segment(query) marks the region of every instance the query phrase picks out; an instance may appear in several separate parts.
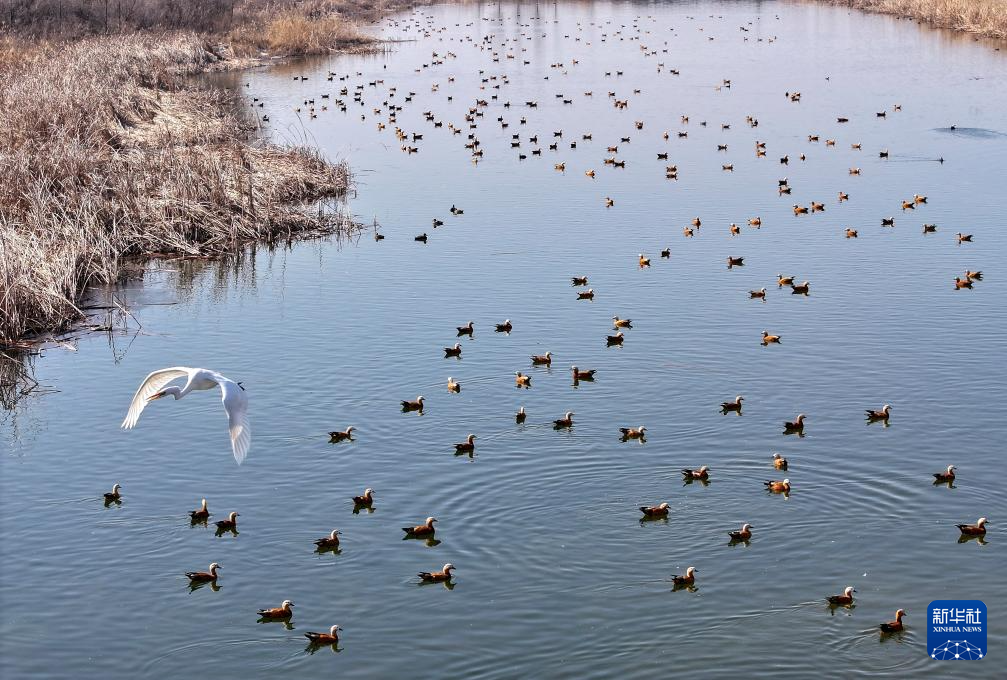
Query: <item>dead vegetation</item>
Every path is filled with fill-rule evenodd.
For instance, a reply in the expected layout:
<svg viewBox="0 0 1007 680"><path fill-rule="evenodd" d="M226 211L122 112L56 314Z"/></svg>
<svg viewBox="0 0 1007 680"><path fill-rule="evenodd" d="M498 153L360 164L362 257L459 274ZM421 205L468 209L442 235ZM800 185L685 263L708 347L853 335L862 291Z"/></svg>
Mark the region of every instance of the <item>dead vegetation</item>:
<svg viewBox="0 0 1007 680"><path fill-rule="evenodd" d="M1007 0L832 0L836 4L840 4L863 10L908 17L933 26L971 33L985 37L1003 39L1007 38Z"/></svg>
<svg viewBox="0 0 1007 680"><path fill-rule="evenodd" d="M0 43L0 237L0 344L12 345L27 336L63 328L81 317L75 301L86 285L116 281L125 257L153 253L222 254L248 242L335 230L347 224L340 212L305 205L342 196L350 184L346 165L328 162L312 150L276 146L256 140L247 123L237 117L224 93L196 89L184 78L218 59L202 39L191 33L141 33L87 38L67 43Z"/></svg>

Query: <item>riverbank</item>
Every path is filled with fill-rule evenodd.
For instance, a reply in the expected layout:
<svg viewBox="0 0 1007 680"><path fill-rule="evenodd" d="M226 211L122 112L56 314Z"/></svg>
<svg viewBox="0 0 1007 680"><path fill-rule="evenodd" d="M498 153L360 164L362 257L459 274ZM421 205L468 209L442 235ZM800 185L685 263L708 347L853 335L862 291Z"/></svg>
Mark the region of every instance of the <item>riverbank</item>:
<svg viewBox="0 0 1007 680"><path fill-rule="evenodd" d="M337 210L325 209L324 202L343 197L351 184L348 166L322 157L313 149L269 145L256 137L254 118L243 115L228 93L199 90L188 77L205 70L246 66L281 56L366 48L374 41L337 13L315 11L322 5L316 2L309 13L304 6L253 14L223 34L202 36L190 31L155 32L139 30L119 34L46 40L28 35L0 39L0 214L0 347L27 346L31 339L64 330L83 317L76 302L86 286L117 281L126 257L167 254L194 256L221 255L249 242L323 234L354 226Z"/></svg>
<svg viewBox="0 0 1007 680"><path fill-rule="evenodd" d="M965 32L988 38L1007 39L1007 0L828 0L835 4L847 6L865 11L882 13L909 18L931 26Z"/></svg>

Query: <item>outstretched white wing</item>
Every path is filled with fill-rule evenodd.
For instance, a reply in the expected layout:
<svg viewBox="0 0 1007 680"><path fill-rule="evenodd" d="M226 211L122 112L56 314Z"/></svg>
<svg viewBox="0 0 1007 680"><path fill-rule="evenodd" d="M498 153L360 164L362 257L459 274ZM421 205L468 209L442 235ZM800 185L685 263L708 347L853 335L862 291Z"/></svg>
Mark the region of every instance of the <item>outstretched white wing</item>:
<svg viewBox="0 0 1007 680"><path fill-rule="evenodd" d="M122 429L129 429L135 426L150 397L164 388L167 384L180 377L187 377L191 369L184 367L172 367L155 371L149 374L140 386L132 399L127 415L121 425Z"/></svg>
<svg viewBox="0 0 1007 680"><path fill-rule="evenodd" d="M239 465L243 462L250 447L251 434L247 411L248 401L246 393L240 385L228 379L218 380L222 394L222 402L228 417L229 429L234 458Z"/></svg>

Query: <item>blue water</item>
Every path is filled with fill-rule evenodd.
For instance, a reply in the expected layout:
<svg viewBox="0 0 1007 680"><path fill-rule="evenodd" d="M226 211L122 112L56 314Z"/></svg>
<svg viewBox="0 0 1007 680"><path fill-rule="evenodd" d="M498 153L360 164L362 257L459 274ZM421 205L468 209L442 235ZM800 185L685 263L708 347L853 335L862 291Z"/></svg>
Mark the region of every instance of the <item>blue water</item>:
<svg viewBox="0 0 1007 680"><path fill-rule="evenodd" d="M397 41L388 53L320 59L225 75L212 82L265 100L265 135L305 143L352 164L358 186L349 209L381 232L252 251L231 262L160 261L114 294L133 303L126 329L47 349L32 365L41 390L5 414L0 469L0 672L10 678L214 676L363 677L755 677L996 677L1007 638L1004 461L1005 295L1002 178L1007 167L1007 64L995 45L893 19L809 3L562 3L438 5L388 20L375 29ZM251 403L252 449L244 466L234 465L217 394L152 403L133 432L118 429L134 390L149 370L178 364L210 367L244 383ZM927 657L925 609L932 599L974 599L989 606L989 660L951 666ZM215 521L238 510L238 536L190 526L187 513L205 496ZM256 622L255 610L294 600L293 628ZM340 646L307 653L302 633L342 626ZM219 589L190 590L183 573L221 563ZM401 540L401 529L437 516L439 544ZM986 542L958 543L954 524L991 518ZM419 584L415 573L456 565L455 588ZM883 640L876 628L900 607L909 611L904 634ZM830 611L823 599L851 584L858 588L857 607ZM634 320L623 347L606 347L613 314ZM314 554L313 540L340 528L340 554ZM710 485L681 483L681 467L711 466ZM641 523L638 506L670 503L669 520ZM780 272L811 283L808 297L775 285ZM350 496L375 488L374 512L353 513ZM865 424L864 409L892 405L891 425ZM670 577L696 566L695 590L672 591ZM766 494L762 482L787 476L794 487L789 497ZM728 545L727 533L748 521L755 527L750 544ZM619 427L646 425L647 443L619 442ZM424 136L409 155L392 133L395 126ZM931 485L931 474L956 463L955 488ZM783 422L807 413L805 437L783 436ZM594 302L577 300L572 275L589 276ZM594 383L571 384L570 365L598 370ZM355 442L330 444L326 432L355 425ZM453 443L477 434L475 457L455 456ZM965 269L985 272L972 290L954 290ZM425 395L424 414L399 412L399 401ZM826 212L795 217L791 205L825 202ZM104 508L100 494L120 482L122 504ZM746 397L742 416L718 412L737 393ZM487 101L473 131L463 117L478 98ZM471 131L485 151L477 164L464 146ZM555 432L552 420L574 410L573 429ZM455 326L474 320L475 338L455 338ZM553 353L552 369L532 366L529 356ZM783 336L779 346L760 346L763 329ZM514 386L517 369L533 376L529 391ZM787 473L772 469L773 451L790 459ZM918 192L929 199L912 211L899 206ZM697 215L703 224L690 240L681 231ZM442 355L457 340L464 348L460 361ZM509 335L492 332L507 317L515 327ZM602 163L611 154L627 162L623 170ZM727 269L727 256L744 256L745 266ZM459 395L446 391L448 375L462 384ZM403 106L389 124L386 100ZM747 294L765 286L764 304ZM785 176L793 194L776 193Z"/></svg>

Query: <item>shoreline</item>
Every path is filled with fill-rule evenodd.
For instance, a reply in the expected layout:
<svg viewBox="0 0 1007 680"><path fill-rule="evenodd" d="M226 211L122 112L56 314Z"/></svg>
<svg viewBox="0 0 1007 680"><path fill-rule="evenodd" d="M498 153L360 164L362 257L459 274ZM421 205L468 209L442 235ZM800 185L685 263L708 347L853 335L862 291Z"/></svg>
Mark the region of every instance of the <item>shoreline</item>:
<svg viewBox="0 0 1007 680"><path fill-rule="evenodd" d="M982 38L998 40L1007 40L1007 0L823 0L829 4L872 13L883 14L911 20L930 27L945 29Z"/></svg>

